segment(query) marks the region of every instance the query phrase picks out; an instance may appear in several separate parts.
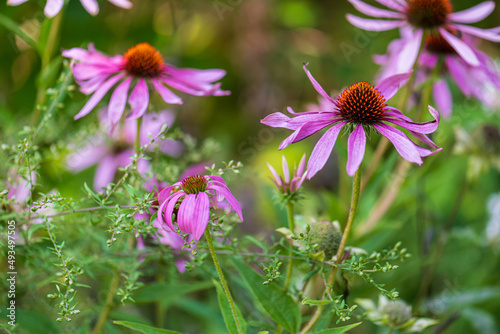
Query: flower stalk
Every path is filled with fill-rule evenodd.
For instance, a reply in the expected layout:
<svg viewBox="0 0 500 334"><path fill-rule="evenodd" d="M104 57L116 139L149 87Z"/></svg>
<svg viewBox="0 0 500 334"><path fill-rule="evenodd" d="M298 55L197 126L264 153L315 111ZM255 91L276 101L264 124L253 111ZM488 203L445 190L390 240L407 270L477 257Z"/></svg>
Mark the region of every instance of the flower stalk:
<svg viewBox="0 0 500 334"><path fill-rule="evenodd" d="M209 230L210 228L208 225L204 233L209 247L210 253L217 271L218 275L228 302L239 334L243 334L243 331L237 315L235 304L230 292L228 285L225 279L218 259L215 250L212 238Z"/></svg>
<svg viewBox="0 0 500 334"><path fill-rule="evenodd" d="M346 226L343 233L342 237L336 256L336 264L340 264L342 262L345 252L345 247L347 243L347 240L351 232L353 224L357 211L359 200L360 195L361 177L361 165L353 177L353 185L351 201L347 222ZM301 334L306 334L309 332L321 315L325 306L324 305L320 305L313 316L300 333ZM338 269L338 265L335 265L332 269L329 279L325 288L325 294L327 294L330 287L333 291L333 286L336 274Z"/></svg>

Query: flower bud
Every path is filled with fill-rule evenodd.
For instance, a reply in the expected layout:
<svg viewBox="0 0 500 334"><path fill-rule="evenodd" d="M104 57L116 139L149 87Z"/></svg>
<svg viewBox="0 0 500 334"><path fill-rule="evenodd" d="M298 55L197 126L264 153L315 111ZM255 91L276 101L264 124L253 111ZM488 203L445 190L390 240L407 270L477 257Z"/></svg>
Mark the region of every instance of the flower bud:
<svg viewBox="0 0 500 334"><path fill-rule="evenodd" d="M339 226L338 222L323 221L314 222L310 225L311 229L310 234L312 243L317 245L318 251L322 251L325 253L326 259L330 259L337 253L340 243L342 237L342 233Z"/></svg>

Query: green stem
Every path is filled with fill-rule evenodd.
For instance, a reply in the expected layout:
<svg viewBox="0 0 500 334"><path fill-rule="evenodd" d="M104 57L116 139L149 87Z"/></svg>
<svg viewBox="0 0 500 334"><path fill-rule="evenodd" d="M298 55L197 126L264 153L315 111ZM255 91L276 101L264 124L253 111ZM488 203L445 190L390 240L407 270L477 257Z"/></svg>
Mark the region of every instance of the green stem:
<svg viewBox="0 0 500 334"><path fill-rule="evenodd" d="M394 327L390 327L389 332L388 330L388 334L392 334L394 330Z"/></svg>
<svg viewBox="0 0 500 334"><path fill-rule="evenodd" d="M136 154L139 154L140 152L140 132L142 121L142 117L136 119L136 131L135 146L135 150Z"/></svg>
<svg viewBox="0 0 500 334"><path fill-rule="evenodd" d="M120 282L120 278L118 273L119 272L115 271L112 279L108 293L106 299L106 303L103 309L100 314L97 322L91 334L100 334L104 326L110 312L113 306L113 299L115 295L118 288Z"/></svg>
<svg viewBox="0 0 500 334"><path fill-rule="evenodd" d="M243 331L237 315L236 308L227 283L225 279L219 262L216 254L211 235L209 229L208 225L204 233L209 247L211 256L213 260L215 266L221 283L227 299L230 306L233 317L239 334L243 334Z"/></svg>
<svg viewBox="0 0 500 334"><path fill-rule="evenodd" d="M285 290L288 290L289 285L292 274L293 264L293 244L290 240L290 248L289 255L290 255L287 272L285 284ZM294 206L292 202L288 202L287 209L288 220L289 228L293 235L294 233L295 235L294 228Z"/></svg>
<svg viewBox="0 0 500 334"><path fill-rule="evenodd" d="M361 175L361 165L354 176L353 181L353 185L351 201L346 227L345 228L342 237L336 256L336 263L340 264L344 255L345 247L350 234L352 229L353 224L357 211L359 200L360 195ZM324 308L324 305L320 305L313 316L300 333L300 334L304 334L308 333L315 323L319 318ZM325 288L325 293L327 293L329 288L333 288L335 278L338 268L338 264L332 268L332 270L329 279Z"/></svg>
<svg viewBox="0 0 500 334"><path fill-rule="evenodd" d="M53 18L46 20L51 20L50 25L50 29L46 47L42 50L38 50L41 57L41 68L40 73L44 75L46 68L50 65L54 51L58 41L59 32L63 14L62 9L61 12ZM46 91L50 82L41 82L38 88L35 102L35 106L32 117L32 123L33 125L37 123L41 115L42 107L45 102L46 98Z"/></svg>

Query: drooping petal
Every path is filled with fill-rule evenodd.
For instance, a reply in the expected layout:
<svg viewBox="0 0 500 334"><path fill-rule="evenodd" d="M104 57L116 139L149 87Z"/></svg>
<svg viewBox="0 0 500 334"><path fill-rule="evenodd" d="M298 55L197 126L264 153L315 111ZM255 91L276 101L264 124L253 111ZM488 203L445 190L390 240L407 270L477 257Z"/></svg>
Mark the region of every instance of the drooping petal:
<svg viewBox="0 0 500 334"><path fill-rule="evenodd" d="M408 73L412 69L414 64L417 59L422 41L423 33L423 29L417 29L417 30L412 38L408 43L406 43L398 58L397 73Z"/></svg>
<svg viewBox="0 0 500 334"><path fill-rule="evenodd" d="M94 16L98 14L99 12L99 8L98 4L96 0L80 0L80 1L82 5L88 13Z"/></svg>
<svg viewBox="0 0 500 334"><path fill-rule="evenodd" d="M241 221L243 221L242 209L241 208L239 203L227 187L223 187L213 184L208 186L208 189L214 189L218 195L220 195L227 200L233 209L234 209Z"/></svg>
<svg viewBox="0 0 500 334"><path fill-rule="evenodd" d="M367 4L362 1L358 0L348 0L358 11L366 15L374 17L385 18L394 18L403 19L404 15L403 14L399 12L395 12L378 8Z"/></svg>
<svg viewBox="0 0 500 334"><path fill-rule="evenodd" d="M115 76L109 79L100 86L87 102L81 110L74 118L76 120L90 113L94 108L100 101L109 90L121 79L126 75L122 73Z"/></svg>
<svg viewBox="0 0 500 334"><path fill-rule="evenodd" d="M204 233L206 229L207 225L209 221L210 211L210 204L209 197L206 193L202 192L196 196L195 209L193 212L194 214L192 220L196 222L195 229L193 234L195 240L199 240Z"/></svg>
<svg viewBox="0 0 500 334"><path fill-rule="evenodd" d="M373 31L384 31L391 30L404 25L407 24L405 21L399 20L381 20L367 19L361 18L351 14L347 14L346 17L349 22L356 27L364 30Z"/></svg>
<svg viewBox="0 0 500 334"><path fill-rule="evenodd" d="M444 29L439 27L439 31L442 36L453 48L466 62L472 66L477 66L480 64L478 59L474 52L468 45L458 38Z"/></svg>
<svg viewBox="0 0 500 334"><path fill-rule="evenodd" d="M488 16L492 13L495 7L495 1L486 1L475 6L465 10L449 14L448 17L451 21L463 23L474 23L482 20Z"/></svg>
<svg viewBox="0 0 500 334"><path fill-rule="evenodd" d="M64 4L64 0L47 0L46 6L45 6L44 10L44 14L49 18L51 18L58 14L61 10Z"/></svg>
<svg viewBox="0 0 500 334"><path fill-rule="evenodd" d="M433 87L433 97L439 110L440 110L444 117L446 118L450 117L452 111L453 103L452 96L450 91L448 85L444 79L436 81Z"/></svg>
<svg viewBox="0 0 500 334"><path fill-rule="evenodd" d="M166 88L163 84L159 82L155 79L151 79L154 86L165 102L171 104L181 104L183 103L181 98L174 94L170 89Z"/></svg>
<svg viewBox="0 0 500 334"><path fill-rule="evenodd" d="M397 92L399 88L402 83L410 78L413 72L414 71L410 71L410 72L398 74L389 77L383 80L375 87L382 95L386 101L392 98Z"/></svg>
<svg viewBox="0 0 500 334"><path fill-rule="evenodd" d="M374 127L384 136L391 141L398 152L404 159L410 162L416 163L420 165L423 163L419 153L415 147L414 143L401 131L385 124L375 124Z"/></svg>
<svg viewBox="0 0 500 334"><path fill-rule="evenodd" d="M418 133L427 134L432 133L437 130L439 124L440 118L440 114L436 109L429 106L429 110L434 119L435 120L427 122L421 123L416 123L412 121L408 121L407 117L404 118L400 117L393 119L386 118L385 121L398 125L410 131L413 131Z"/></svg>
<svg viewBox="0 0 500 334"><path fill-rule="evenodd" d="M111 133L120 120L123 114L124 110L126 106L128 91L133 78L129 77L119 84L112 94L110 100L108 107L108 117L111 124Z"/></svg>
<svg viewBox="0 0 500 334"><path fill-rule="evenodd" d="M478 37L484 39L496 42L500 42L500 31L498 30L500 27L489 29L483 29L475 27L465 25L457 24L450 24L450 26L459 30L462 32Z"/></svg>
<svg viewBox="0 0 500 334"><path fill-rule="evenodd" d="M448 56L444 59L446 59L446 64L449 72L465 96L469 97L471 95L473 87L471 87L470 82L468 75L467 65L457 57Z"/></svg>
<svg viewBox="0 0 500 334"><path fill-rule="evenodd" d="M147 109L149 102L149 90L146 82L144 78L141 78L136 85L129 97L128 103L129 102L131 109L130 113L127 117L127 119L135 119L140 117L144 115Z"/></svg>
<svg viewBox="0 0 500 334"><path fill-rule="evenodd" d="M179 191L169 196L162 206L160 206L159 211L159 213L163 212L160 210L164 204L165 209L163 211L164 216L164 220L167 225L170 229L171 231L175 231L175 229L173 225L173 219L172 221L173 212L178 200L183 196L187 194L182 191Z"/></svg>
<svg viewBox="0 0 500 334"><path fill-rule="evenodd" d="M281 150L285 148L291 144L291 143L295 143L308 137L312 135L335 122L331 120L320 120L318 121L313 121L304 123L300 128L295 131L288 137L280 143L279 149Z"/></svg>
<svg viewBox="0 0 500 334"><path fill-rule="evenodd" d="M362 162L364 156L366 144L366 135L362 125L358 124L349 137L348 142L348 156L346 169L349 176L353 177L356 172L359 168Z"/></svg>
<svg viewBox="0 0 500 334"><path fill-rule="evenodd" d="M116 158L112 155L108 155L103 158L99 164L95 174L94 181L94 189L99 192L102 192L104 187L113 181L116 172L118 168Z"/></svg>
<svg viewBox="0 0 500 334"><path fill-rule="evenodd" d="M313 85L313 86L319 94L329 101L333 103L334 103L334 101L324 90L321 86L315 79L307 68L308 64L309 63L304 63L303 68L306 73L306 74Z"/></svg>
<svg viewBox="0 0 500 334"><path fill-rule="evenodd" d="M66 164L69 169L75 172L81 171L99 162L102 158L108 154L108 147L104 146L94 146L89 145L69 155L66 160Z"/></svg>
<svg viewBox="0 0 500 334"><path fill-rule="evenodd" d="M328 129L325 133L318 141L315 146L310 156L307 166L308 174L307 178L310 179L320 170L321 170L326 163L333 149L334 145L343 125L346 123L344 122L333 125L330 129Z"/></svg>

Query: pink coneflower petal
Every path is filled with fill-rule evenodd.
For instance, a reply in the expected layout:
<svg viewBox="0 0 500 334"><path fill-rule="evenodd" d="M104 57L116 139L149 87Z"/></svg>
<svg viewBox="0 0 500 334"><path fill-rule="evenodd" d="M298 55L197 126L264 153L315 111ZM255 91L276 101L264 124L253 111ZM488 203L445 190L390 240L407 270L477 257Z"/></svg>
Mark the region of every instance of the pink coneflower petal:
<svg viewBox="0 0 500 334"><path fill-rule="evenodd" d="M118 165L116 159L112 156L107 155L103 158L99 164L97 168L94 180L94 189L100 192L104 188L113 181Z"/></svg>
<svg viewBox="0 0 500 334"><path fill-rule="evenodd" d="M165 203L167 203L167 204L164 210L165 221L169 228L173 231L175 231L172 218L174 208L177 203L177 202L182 196L187 195L183 192L177 192L179 193L175 193L169 197Z"/></svg>
<svg viewBox="0 0 500 334"><path fill-rule="evenodd" d="M400 54L397 66L397 73L408 73L412 68L416 60L419 53L420 48L422 41L423 33L423 29L418 29L415 33L414 38L408 43L404 47Z"/></svg>
<svg viewBox="0 0 500 334"><path fill-rule="evenodd" d="M68 156L66 163L69 168L74 171L77 172L81 171L95 164L101 160L105 156L109 153L108 148L102 146L98 147L92 146L88 146Z"/></svg>
<svg viewBox="0 0 500 334"><path fill-rule="evenodd" d="M209 199L206 193L203 192L198 194L188 194L183 200L180 205L178 213L177 222L180 230L193 236L196 241L200 239L204 232L208 223L210 211L209 208Z"/></svg>
<svg viewBox="0 0 500 334"><path fill-rule="evenodd" d="M406 3L401 4L393 0L374 0L377 2L387 7L397 11L400 12L404 11L405 7L404 8L403 4L406 5Z"/></svg>
<svg viewBox="0 0 500 334"><path fill-rule="evenodd" d="M433 97L439 110L440 110L444 117L446 118L450 117L452 111L453 103L452 96L450 91L448 85L444 79L440 79L433 86Z"/></svg>
<svg viewBox="0 0 500 334"><path fill-rule="evenodd" d="M164 203L167 199L167 198L171 196L172 187L180 185L177 182L176 184L169 186L168 186L160 191L158 194L158 199L160 203Z"/></svg>
<svg viewBox="0 0 500 334"><path fill-rule="evenodd" d="M241 220L243 220L242 211L240 206L237 200L236 199L227 188L228 187L223 187L218 185L212 184L213 185L209 185L207 189L212 189L219 193L228 201L231 206L236 212Z"/></svg>
<svg viewBox="0 0 500 334"><path fill-rule="evenodd" d="M463 23L474 23L482 20L488 16L492 13L495 7L495 1L487 1L482 3L468 9L450 14L449 18L451 21Z"/></svg>
<svg viewBox="0 0 500 334"><path fill-rule="evenodd" d="M158 92L165 102L172 104L181 104L183 103L181 98L176 95L169 89L155 79L152 78L151 80L154 86Z"/></svg>
<svg viewBox="0 0 500 334"><path fill-rule="evenodd" d="M308 173L308 179L310 179L320 170L321 170L326 163L332 151L339 134L345 122L341 122L343 123L336 124L326 131L324 135L319 139L314 148L310 156L307 167Z"/></svg>
<svg viewBox="0 0 500 334"><path fill-rule="evenodd" d="M372 31L385 31L390 30L406 25L406 21L394 20L396 21L383 20L367 19L361 18L351 14L347 14L346 17L349 22L353 25L361 29Z"/></svg>
<svg viewBox="0 0 500 334"><path fill-rule="evenodd" d="M144 115L147 110L149 103L149 90L147 85L145 79L141 78L138 82L130 95L129 100L128 100L131 108L131 112L126 119L133 119L138 118Z"/></svg>
<svg viewBox="0 0 500 334"><path fill-rule="evenodd" d="M329 101L333 103L334 100L327 94L321 86L315 79L307 68L308 63L303 64L303 68L306 73L306 74L313 85L313 86L319 94Z"/></svg>
<svg viewBox="0 0 500 334"><path fill-rule="evenodd" d="M465 96L469 97L471 94L471 89L469 83L468 85L469 80L467 72L465 66L454 57L446 57L446 62L448 70L450 74L454 79L457 84Z"/></svg>
<svg viewBox="0 0 500 334"><path fill-rule="evenodd" d="M80 1L82 5L88 13L94 16L98 14L99 12L99 8L98 4L96 0L80 0Z"/></svg>
<svg viewBox="0 0 500 334"><path fill-rule="evenodd" d="M109 79L101 85L87 102L82 109L74 118L76 120L86 115L92 111L94 107L98 104L110 89L121 79L126 75L122 73L115 76Z"/></svg>
<svg viewBox="0 0 500 334"><path fill-rule="evenodd" d="M110 101L108 108L108 114L109 120L112 126L111 131L112 133L122 116L126 106L128 90L129 90L131 82L132 82L132 78L128 78L118 85L111 96Z"/></svg>
<svg viewBox="0 0 500 334"><path fill-rule="evenodd" d="M413 142L401 131L385 124L375 124L374 127L383 135L392 142L394 146L400 155L406 160L421 165L423 162Z"/></svg>
<svg viewBox="0 0 500 334"><path fill-rule="evenodd" d="M365 151L366 143L366 135L362 125L358 124L351 134L348 139L348 156L346 169L349 176L353 177L356 172L359 168L363 159Z"/></svg>
<svg viewBox="0 0 500 334"><path fill-rule="evenodd" d="M117 6L122 8L129 9L132 7L132 3L130 1L126 0L108 0L108 1Z"/></svg>
<svg viewBox="0 0 500 334"><path fill-rule="evenodd" d="M29 0L7 0L7 5L14 6L21 4L28 1Z"/></svg>
<svg viewBox="0 0 500 334"><path fill-rule="evenodd" d="M321 130L327 126L332 124L333 120L320 120L318 121L312 121L305 123L282 142L279 147L280 150L284 149L292 143L294 143L306 138L317 132ZM331 115L324 115L329 117L331 119Z"/></svg>
<svg viewBox="0 0 500 334"><path fill-rule="evenodd" d="M464 33L466 33L483 39L488 40L495 42L500 42L500 37L499 33L500 33L497 29L482 29L474 27L458 24L454 24L450 26L458 29Z"/></svg>
<svg viewBox="0 0 500 334"><path fill-rule="evenodd" d="M391 99L395 95L399 89L400 85L411 77L413 71L409 71L411 72L394 75L383 80L375 87L381 94L385 99L386 101Z"/></svg>
<svg viewBox="0 0 500 334"><path fill-rule="evenodd" d="M465 43L444 29L440 27L439 31L443 37L455 50L464 60L472 66L477 66L480 64L478 58L470 47Z"/></svg>
<svg viewBox="0 0 500 334"><path fill-rule="evenodd" d="M46 6L45 6L44 10L44 14L49 18L51 18L58 14L61 10L64 4L64 0L47 0Z"/></svg>
<svg viewBox="0 0 500 334"><path fill-rule="evenodd" d="M290 183L290 176L289 167L286 159L284 155L282 157L282 168L284 175L284 179L285 183Z"/></svg>
<svg viewBox="0 0 500 334"><path fill-rule="evenodd" d="M268 163L266 163L267 166L271 172L274 178L272 180L278 188L282 188L283 186L283 182L281 178L274 168Z"/></svg>
<svg viewBox="0 0 500 334"><path fill-rule="evenodd" d="M358 11L369 16L374 16L382 18L392 18L403 19L405 15L399 12L394 12L387 10L381 9L367 4L359 0L348 0Z"/></svg>

